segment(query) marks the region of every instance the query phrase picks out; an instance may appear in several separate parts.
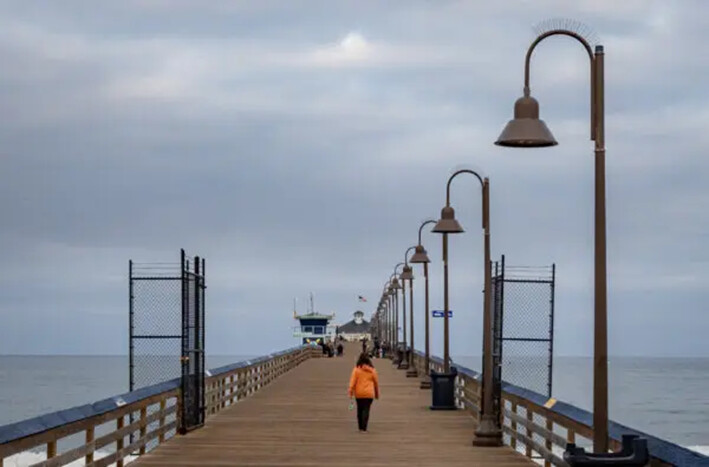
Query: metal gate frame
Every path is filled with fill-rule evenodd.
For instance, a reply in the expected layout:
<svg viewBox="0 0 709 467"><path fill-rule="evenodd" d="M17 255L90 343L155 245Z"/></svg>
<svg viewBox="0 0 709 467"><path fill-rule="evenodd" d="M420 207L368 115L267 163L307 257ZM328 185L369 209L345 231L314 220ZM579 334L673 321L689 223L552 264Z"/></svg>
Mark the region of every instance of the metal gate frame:
<svg viewBox="0 0 709 467"><path fill-rule="evenodd" d="M492 282L491 307L493 311L493 388L495 413L501 413L501 387L504 380L504 367L503 358L505 343L518 342L530 342L548 343L548 358L546 368L546 396L551 398L552 390L553 357L555 283L556 269L555 264L543 267L511 267L505 265L505 256L502 254L500 261L491 262ZM510 309L510 304L505 301L505 284L511 284L530 285L530 290L548 284L549 290L549 301L548 314L540 315L539 319L548 320L548 337L516 336L505 335L505 320L510 318L512 312L518 314L526 310ZM525 384L518 381L504 381L520 386ZM527 388L539 392L539 388Z"/></svg>
<svg viewBox="0 0 709 467"><path fill-rule="evenodd" d="M182 415L181 434L204 425L205 415L205 356L204 347L205 335L204 331L205 307L205 260L195 256L193 264L185 257L183 249L182 254L182 289L183 293L182 320L183 331L182 338L182 379L181 383L182 393Z"/></svg>
<svg viewBox="0 0 709 467"><path fill-rule="evenodd" d="M129 390L133 391L139 388L174 378L181 378L181 391L179 432L183 433L203 425L205 417L205 315L206 261L196 255L192 260L182 249L179 263L139 263L129 260ZM157 360L146 377L140 379L142 366L147 365L149 356ZM167 354L154 350L172 340L175 344ZM155 326L155 319L172 331L161 332L161 326ZM147 351L136 351L136 347L147 347ZM171 366L170 362L179 360L179 365ZM150 328L150 332L143 332L142 326ZM161 312L167 312L168 316L156 316ZM145 326L145 321L153 326Z"/></svg>

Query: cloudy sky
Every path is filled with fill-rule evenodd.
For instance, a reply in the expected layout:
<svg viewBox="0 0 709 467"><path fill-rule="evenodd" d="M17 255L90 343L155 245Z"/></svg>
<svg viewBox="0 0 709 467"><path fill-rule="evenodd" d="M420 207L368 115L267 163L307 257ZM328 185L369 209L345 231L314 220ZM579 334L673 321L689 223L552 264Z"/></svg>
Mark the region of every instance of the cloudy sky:
<svg viewBox="0 0 709 467"><path fill-rule="evenodd" d="M552 17L573 18L591 26L606 49L609 347L611 355L709 356L708 187L709 60L703 48L709 39L709 4L702 1L579 1L545 0L506 2L405 1L400 2L126 0L118 2L0 1L0 235L4 255L0 272L0 353L127 353L127 261L176 261L181 247L208 258L208 352L219 354L254 354L292 346L292 299L299 296L301 307L312 290L317 310L335 313L342 323L360 306L369 316L392 269L414 242L420 221L438 215L445 200L445 181L455 168L468 167L491 178L493 257L505 254L509 265L557 265L556 348L558 355L591 354L593 291L593 146L588 136L589 102L588 59L575 41L559 37L543 42L533 57L532 90L560 146L535 150L505 149L492 144L511 114L514 100L521 95L524 55L539 22ZM453 204L468 233L451 239L452 354L479 355L481 332L482 245L479 190L473 177L461 177L453 187ZM426 232L423 237L431 256L431 307L442 307L441 238ZM416 267L415 294L418 330L423 323L421 271ZM441 353L441 323L434 322L433 352Z"/></svg>

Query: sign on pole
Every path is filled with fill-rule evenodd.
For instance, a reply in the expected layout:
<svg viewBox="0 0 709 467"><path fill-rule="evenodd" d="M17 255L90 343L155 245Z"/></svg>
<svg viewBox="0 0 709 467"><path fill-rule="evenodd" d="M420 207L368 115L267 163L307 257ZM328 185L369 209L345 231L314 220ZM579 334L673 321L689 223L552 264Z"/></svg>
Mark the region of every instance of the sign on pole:
<svg viewBox="0 0 709 467"><path fill-rule="evenodd" d="M443 310L432 310L432 317L439 318L443 318L445 313L444 312ZM453 317L453 312L454 311L450 310L448 312L448 317L451 318Z"/></svg>

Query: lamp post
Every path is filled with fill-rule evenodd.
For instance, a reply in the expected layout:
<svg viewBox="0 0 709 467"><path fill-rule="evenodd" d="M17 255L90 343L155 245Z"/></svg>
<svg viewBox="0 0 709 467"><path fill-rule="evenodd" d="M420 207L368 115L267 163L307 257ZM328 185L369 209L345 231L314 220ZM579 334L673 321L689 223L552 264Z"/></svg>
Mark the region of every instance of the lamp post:
<svg viewBox="0 0 709 467"><path fill-rule="evenodd" d="M475 176L480 183L482 191L482 225L484 233L484 283L483 306L483 376L482 393L483 397L480 414L480 423L475 433L473 444L477 446L499 446L502 442L502 436L498 421L500 416L494 413L493 382L493 363L492 320L490 303L491 293L490 248L489 193L489 181L488 177L483 178L473 170L463 169L455 172L448 180L446 190L446 206L442 209L441 218L432 231L443 234L445 316L444 317L444 357L447 363L449 346L448 339L448 299L447 234L462 233L464 230L455 218L454 210L450 205L450 187L453 180L456 176L465 173Z"/></svg>
<svg viewBox="0 0 709 467"><path fill-rule="evenodd" d="M398 346L398 334L397 330L398 324L398 314L397 309L395 305L395 291L390 282L388 290L389 300L389 307L391 311L392 331L392 336L393 356L394 354L393 360L396 360L396 349Z"/></svg>
<svg viewBox="0 0 709 467"><path fill-rule="evenodd" d="M404 265L402 272L399 276L401 283L400 287L402 295L402 335L403 345L402 356L396 369L408 370L409 366L407 355L407 333L406 300L406 276L406 269L408 266L404 263L399 263Z"/></svg>
<svg viewBox="0 0 709 467"><path fill-rule="evenodd" d="M417 377L418 373L413 359L415 347L414 336L414 327L413 284L413 280L414 278L411 266L408 265L408 256L410 251L415 249L415 245L407 249L405 253L405 264L401 276L402 282L409 281L409 290L410 298L409 309L410 323L409 327L410 335L410 350L407 355L408 357L408 370L406 374L407 377Z"/></svg>
<svg viewBox="0 0 709 467"><path fill-rule="evenodd" d="M399 331L398 333L399 325L399 310L398 291L402 288L397 279L397 270L399 267L404 265L404 262L396 264L393 274L390 277L390 287L392 291L393 300L394 304L395 316L395 337L397 353L394 363L400 366L402 359L399 354ZM405 332L403 338L405 339ZM404 314L404 320L405 318L405 312Z"/></svg>
<svg viewBox="0 0 709 467"><path fill-rule="evenodd" d="M502 146L517 147L544 147L556 145L556 141L544 122L539 119L539 104L530 94L530 62L533 51L540 42L548 37L556 35L565 35L577 40L585 48L590 60L591 90L590 96L591 102L591 138L595 145L595 211L594 248L595 252L594 267L594 381L593 404L593 446L596 453L608 452L607 325L606 221L605 175L604 100L604 49L602 45L596 45L594 50L587 40L577 33L566 29L553 29L538 36L529 47L525 59L524 96L516 101L514 111L514 119L507 124L495 144Z"/></svg>
<svg viewBox="0 0 709 467"><path fill-rule="evenodd" d="M429 292L428 269L429 258L426 251L421 242L421 234L424 226L431 223L435 224L436 220L426 220L420 225L418 233L418 243L410 260L411 264L423 264L425 288L425 361L424 365L425 369L425 374L420 384L420 389L431 389L430 370L430 351L429 328Z"/></svg>
<svg viewBox="0 0 709 467"><path fill-rule="evenodd" d="M391 279L390 279L388 288L387 290L391 321L392 326L391 331L392 363L397 365L398 353L397 351L398 347L398 335L397 331L398 321L398 314L397 310L395 306L395 295L396 291L391 284Z"/></svg>

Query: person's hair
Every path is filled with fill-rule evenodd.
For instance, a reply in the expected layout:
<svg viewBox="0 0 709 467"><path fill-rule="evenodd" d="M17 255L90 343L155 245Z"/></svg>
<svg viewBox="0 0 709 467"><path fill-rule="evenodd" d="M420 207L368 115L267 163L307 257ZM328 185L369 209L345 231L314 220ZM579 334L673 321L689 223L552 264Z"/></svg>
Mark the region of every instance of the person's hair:
<svg viewBox="0 0 709 467"><path fill-rule="evenodd" d="M370 358L369 357L366 353L361 353L357 361L356 366L361 367L359 366L367 365L371 367L373 367L373 365Z"/></svg>

